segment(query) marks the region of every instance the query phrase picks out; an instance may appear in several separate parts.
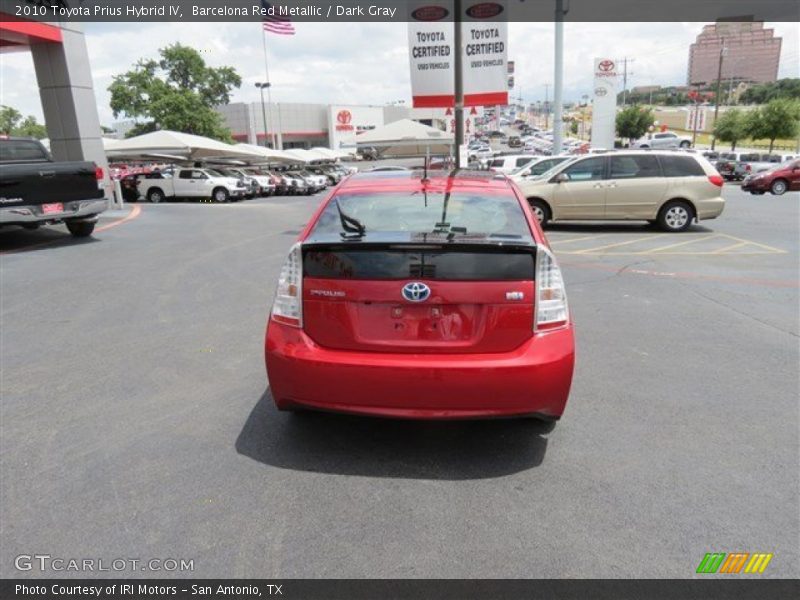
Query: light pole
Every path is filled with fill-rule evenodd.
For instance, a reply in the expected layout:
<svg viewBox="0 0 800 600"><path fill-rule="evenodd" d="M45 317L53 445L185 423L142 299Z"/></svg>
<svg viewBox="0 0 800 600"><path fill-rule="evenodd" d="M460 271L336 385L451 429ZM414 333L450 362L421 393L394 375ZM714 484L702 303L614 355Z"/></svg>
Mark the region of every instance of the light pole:
<svg viewBox="0 0 800 600"><path fill-rule="evenodd" d="M555 19L554 93L553 138L553 155L557 155L561 153L562 149L563 129L563 120L562 116L563 106L563 44L564 18L568 11L564 9L564 4L563 0L556 0Z"/></svg>
<svg viewBox="0 0 800 600"><path fill-rule="evenodd" d="M265 135L264 144L266 148L269 144L267 142L267 134L269 130L270 136L274 136L274 132L272 132L272 127L268 127L267 122L267 116L265 107L263 90L266 88L270 105L270 123L271 121L271 94L270 90L271 86L271 82L256 82L255 85L260 90L262 113L262 117L264 124ZM273 149L275 146L274 141L273 139L272 145Z"/></svg>
<svg viewBox="0 0 800 600"><path fill-rule="evenodd" d="M715 97L714 122L714 127L716 127L721 97L721 80L724 56L726 55L727 51L724 38L721 38L721 45L719 55L717 81ZM712 134L711 150L715 150L716 135Z"/></svg>

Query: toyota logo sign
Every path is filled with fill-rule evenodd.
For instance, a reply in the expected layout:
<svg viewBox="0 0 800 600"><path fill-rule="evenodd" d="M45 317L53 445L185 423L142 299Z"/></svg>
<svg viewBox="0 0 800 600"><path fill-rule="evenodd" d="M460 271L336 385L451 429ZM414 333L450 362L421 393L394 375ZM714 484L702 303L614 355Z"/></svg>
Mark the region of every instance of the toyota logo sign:
<svg viewBox="0 0 800 600"><path fill-rule="evenodd" d="M337 115L337 120L340 124L345 125L349 125L352 119L352 113L348 110L340 110Z"/></svg>
<svg viewBox="0 0 800 600"><path fill-rule="evenodd" d="M599 62L598 65L599 70L606 73L612 71L616 64L612 61L607 59Z"/></svg>
<svg viewBox="0 0 800 600"><path fill-rule="evenodd" d="M422 302L428 299L431 293L430 287L421 282L411 282L402 287L402 294L403 298L412 302Z"/></svg>

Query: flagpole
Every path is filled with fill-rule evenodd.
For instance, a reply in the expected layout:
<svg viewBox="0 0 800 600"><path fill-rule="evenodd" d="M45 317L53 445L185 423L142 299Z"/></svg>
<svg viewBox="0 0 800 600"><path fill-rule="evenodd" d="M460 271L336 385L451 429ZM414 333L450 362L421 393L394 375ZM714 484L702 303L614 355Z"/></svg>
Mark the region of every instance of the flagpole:
<svg viewBox="0 0 800 600"><path fill-rule="evenodd" d="M271 83L269 75L268 58L266 40L266 32L263 27L263 22L262 25L262 39L266 81L267 85L268 105L268 114L269 126L268 130L270 135L273 150L276 148L275 135L272 118L271 86ZM265 122L265 130L267 129L267 125Z"/></svg>

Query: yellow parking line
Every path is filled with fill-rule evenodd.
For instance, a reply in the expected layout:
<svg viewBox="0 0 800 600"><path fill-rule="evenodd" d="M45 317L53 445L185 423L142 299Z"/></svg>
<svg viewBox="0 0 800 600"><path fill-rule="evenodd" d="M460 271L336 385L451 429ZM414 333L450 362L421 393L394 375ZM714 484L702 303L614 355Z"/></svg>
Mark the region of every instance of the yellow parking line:
<svg viewBox="0 0 800 600"><path fill-rule="evenodd" d="M567 243L581 241L591 239L596 239L603 236L608 234L594 234L596 235L585 236L563 240L561 239L556 239L551 241L551 244L560 243Z"/></svg>
<svg viewBox="0 0 800 600"><path fill-rule="evenodd" d="M642 254L649 254L659 252L663 250L669 249L686 245L696 242L704 241L710 239L714 238L718 236L718 234L714 234L712 235L699 238L694 238L673 244L668 245L648 250L642 252Z"/></svg>
<svg viewBox="0 0 800 600"><path fill-rule="evenodd" d="M620 242L603 246L585 249L574 252L574 254L585 254L599 251L635 243L638 242L653 239L653 237L660 237L657 233L656 236L651 235L622 242Z"/></svg>
<svg viewBox="0 0 800 600"><path fill-rule="evenodd" d="M725 247L716 250L710 253L715 254L721 254L730 250L747 245L750 242L741 241Z"/></svg>
<svg viewBox="0 0 800 600"><path fill-rule="evenodd" d="M748 240L727 234L722 234L727 237L740 242L745 242L745 243L754 245L776 253L786 253L786 251L778 248L756 242Z"/></svg>

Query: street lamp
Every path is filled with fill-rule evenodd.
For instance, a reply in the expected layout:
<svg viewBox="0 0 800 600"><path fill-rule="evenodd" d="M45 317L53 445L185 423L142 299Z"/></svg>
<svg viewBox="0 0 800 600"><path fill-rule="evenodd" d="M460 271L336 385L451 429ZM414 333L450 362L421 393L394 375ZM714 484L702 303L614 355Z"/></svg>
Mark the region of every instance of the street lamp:
<svg viewBox="0 0 800 600"><path fill-rule="evenodd" d="M264 93L263 91L266 87L270 106L270 123L271 121L271 94L270 90L271 86L271 82L256 82L255 85L260 90L262 114L262 118L264 123L265 136L264 143L265 147L268 147L267 138L268 127L267 124L267 118L264 100ZM269 127L270 135L275 135L271 130L273 128ZM274 141L273 146L274 148Z"/></svg>

